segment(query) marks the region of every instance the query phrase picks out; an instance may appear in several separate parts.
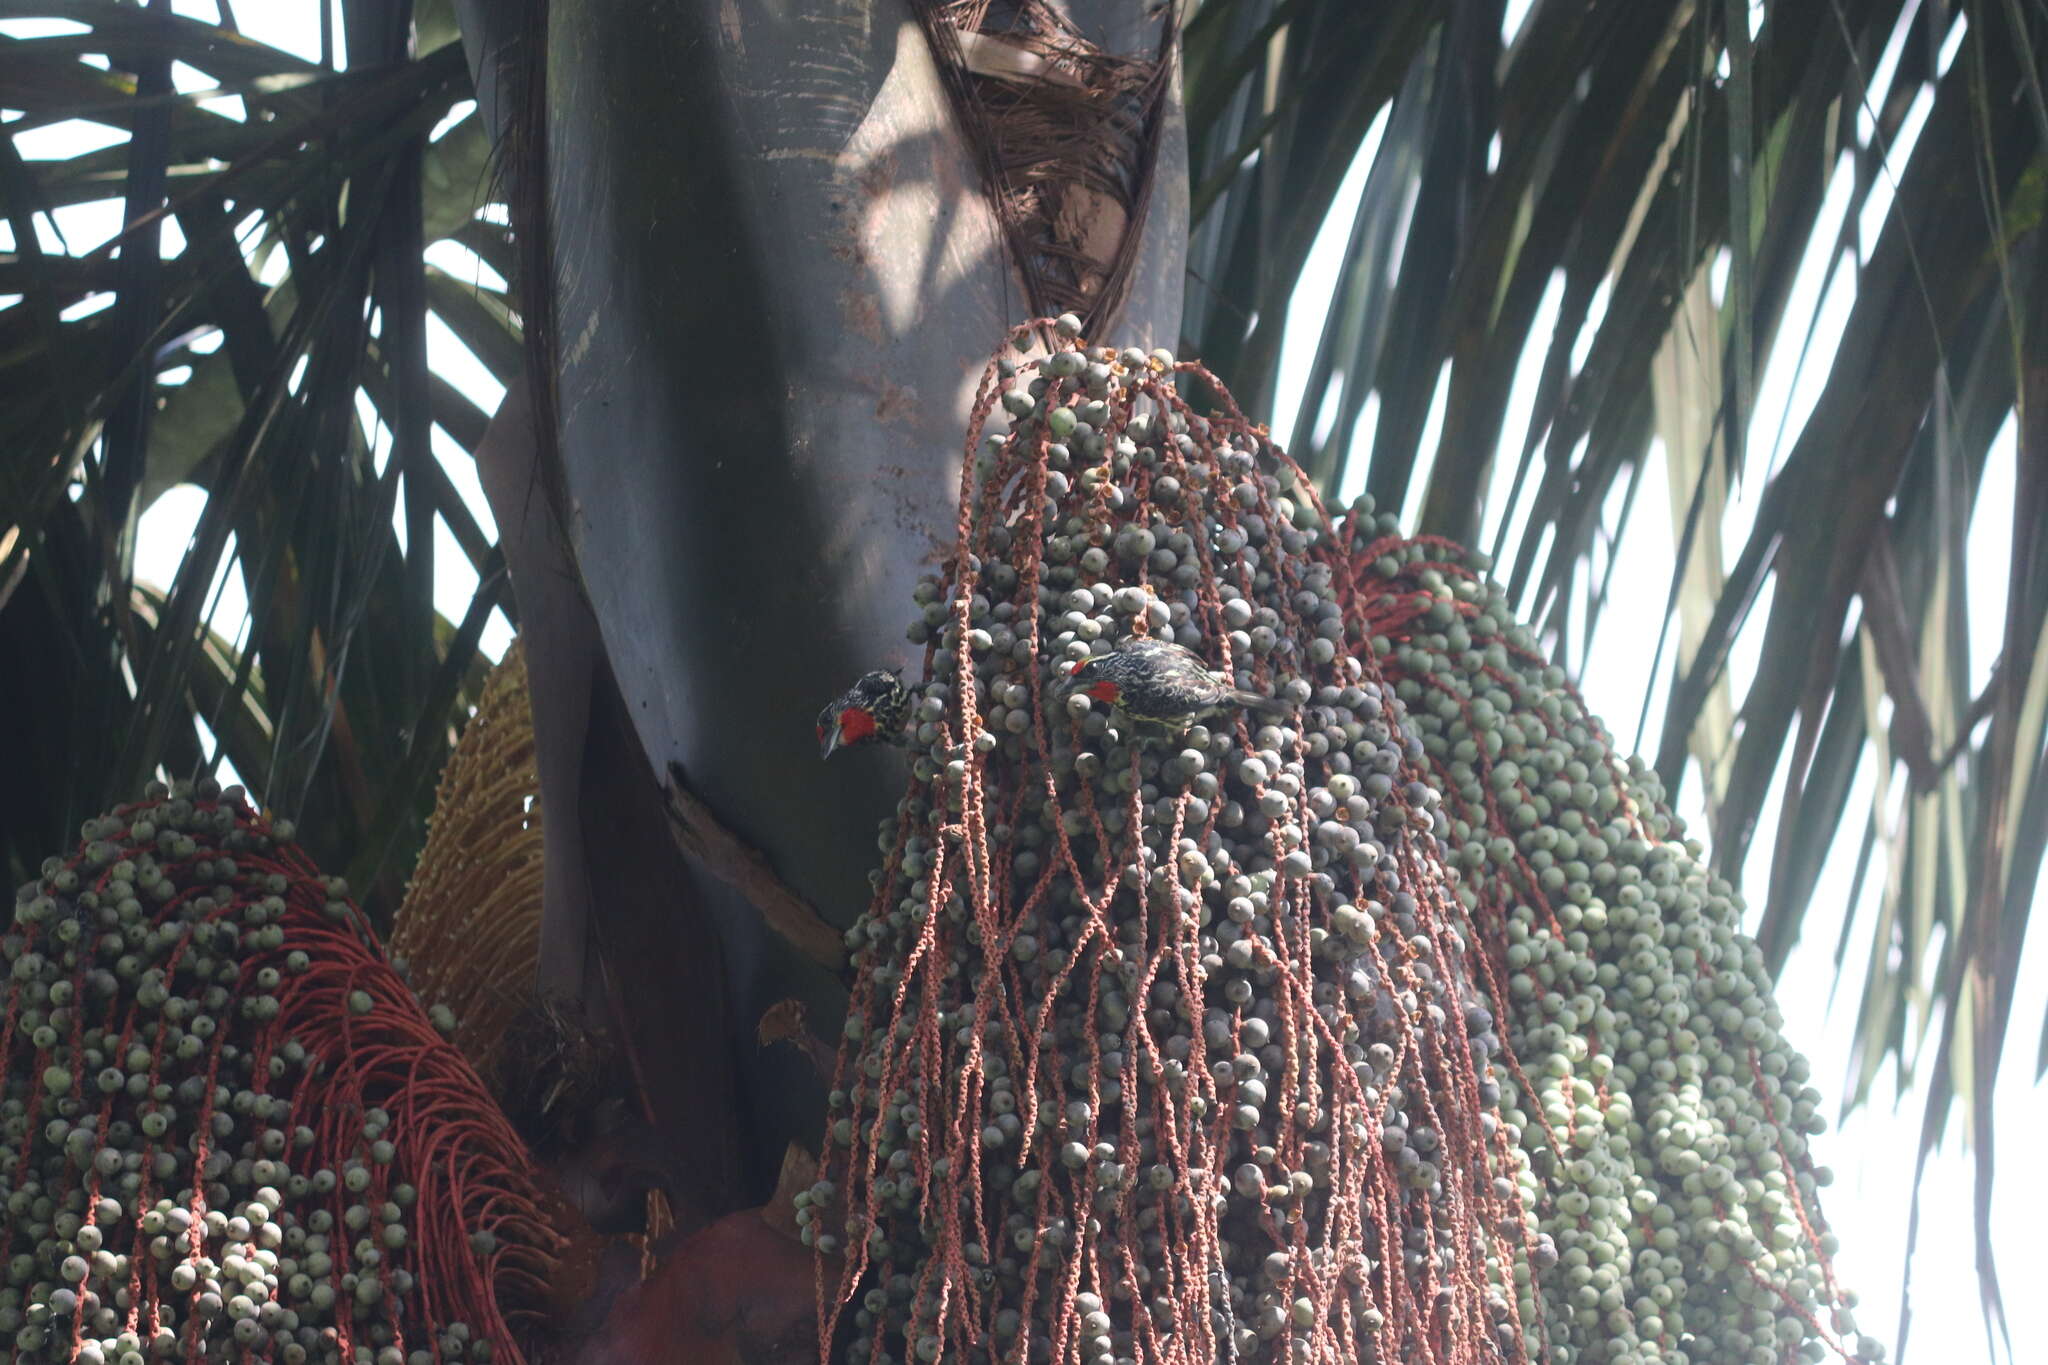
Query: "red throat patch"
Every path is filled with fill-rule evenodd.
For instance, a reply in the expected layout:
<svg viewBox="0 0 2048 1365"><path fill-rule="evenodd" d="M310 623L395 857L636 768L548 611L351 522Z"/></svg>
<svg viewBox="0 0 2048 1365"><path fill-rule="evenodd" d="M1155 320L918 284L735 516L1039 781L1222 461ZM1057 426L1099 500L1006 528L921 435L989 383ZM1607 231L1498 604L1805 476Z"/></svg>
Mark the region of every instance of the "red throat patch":
<svg viewBox="0 0 2048 1365"><path fill-rule="evenodd" d="M838 719L841 744L853 745L874 734L877 728L873 714L866 709L849 707L841 712Z"/></svg>
<svg viewBox="0 0 2048 1365"><path fill-rule="evenodd" d="M1100 680L1085 688L1087 694L1096 700L1106 703L1115 703L1119 697L1120 689L1115 682L1108 680Z"/></svg>

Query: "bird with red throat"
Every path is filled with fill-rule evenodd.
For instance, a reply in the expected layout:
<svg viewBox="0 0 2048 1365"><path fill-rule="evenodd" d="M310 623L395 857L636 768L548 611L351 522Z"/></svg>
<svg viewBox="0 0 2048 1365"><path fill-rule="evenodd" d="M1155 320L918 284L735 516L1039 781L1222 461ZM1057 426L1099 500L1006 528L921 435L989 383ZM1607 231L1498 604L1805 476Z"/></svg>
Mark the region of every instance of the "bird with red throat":
<svg viewBox="0 0 2048 1365"><path fill-rule="evenodd" d="M884 743L901 746L905 743L904 726L910 711L911 694L894 672L876 669L865 674L818 713L816 728L822 759L829 759L837 750L873 743Z"/></svg>

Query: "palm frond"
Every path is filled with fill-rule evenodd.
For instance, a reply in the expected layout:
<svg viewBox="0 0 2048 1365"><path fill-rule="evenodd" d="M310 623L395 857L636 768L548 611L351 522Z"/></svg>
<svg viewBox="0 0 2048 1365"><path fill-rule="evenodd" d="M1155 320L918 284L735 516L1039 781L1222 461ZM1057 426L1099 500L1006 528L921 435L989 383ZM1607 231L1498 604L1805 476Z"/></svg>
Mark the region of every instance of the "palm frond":
<svg viewBox="0 0 2048 1365"><path fill-rule="evenodd" d="M1924 6L1900 0L1695 4L1671 0L1533 0L1506 34L1503 4L1348 7L1205 0L1189 32L1188 111L1197 199L1184 344L1253 393L1327 492L1365 492L1428 530L1493 545L1501 574L1562 664L1582 672L1598 630L1657 642L1654 756L1667 788L1706 813L1720 871L1746 880L1773 967L1784 967L1836 844L1857 850L1854 896L1875 900L1873 941L1850 944L1855 906L1840 907L1848 973L1863 978L1850 1089L1860 1100L1886 1065L1922 1089L1930 1145L1959 1097L1970 1109L1984 1238L1993 1145L1990 1098L2014 997L2013 973L2048 830L2042 719L2048 708L2048 583L2043 580L2048 394L2039 357L2048 293L2041 246L2048 116L2041 94L2048 11L2021 3ZM1645 479L1668 488L1675 567L1660 620L1617 621L1605 610L1623 537ZM2011 522L2004 589L1965 581L1973 520ZM1998 666L1988 685L1971 671L1971 606L2003 599ZM1994 452L2017 431L2013 506L1984 497ZM1328 221L1349 236L1307 277L1308 238ZM1318 337L1312 348L1282 345L1291 330Z"/></svg>
<svg viewBox="0 0 2048 1365"><path fill-rule="evenodd" d="M0 745L11 772L3 855L19 880L33 852L160 770L233 769L271 806L295 817L317 856L338 867L374 844L368 889L388 913L424 826L427 783L483 677L479 638L504 594L489 519L464 501L432 447L435 425L468 450L489 416L428 364L427 325L434 314L499 373L518 352L518 319L503 294L425 265L426 247L451 236L483 254L501 247L505 232L478 218L488 191L487 140L474 116L430 136L470 94L468 70L446 20L388 0L343 4L339 32L351 59L342 70L255 42L228 27L112 0L0 1L0 81L21 116L0 129L0 202L13 238L0 258L0 286L21 297L0 307L0 432L0 687L40 723ZM204 500L169 582L138 582L135 543L151 507L177 486L196 485ZM115 131L120 142L52 160L23 158L16 140L70 119ZM103 242L64 240L58 221L111 210L121 223ZM436 540L455 544L463 573L436 574ZM480 585L466 603L441 592L466 573ZM415 56L416 33L439 44Z"/></svg>

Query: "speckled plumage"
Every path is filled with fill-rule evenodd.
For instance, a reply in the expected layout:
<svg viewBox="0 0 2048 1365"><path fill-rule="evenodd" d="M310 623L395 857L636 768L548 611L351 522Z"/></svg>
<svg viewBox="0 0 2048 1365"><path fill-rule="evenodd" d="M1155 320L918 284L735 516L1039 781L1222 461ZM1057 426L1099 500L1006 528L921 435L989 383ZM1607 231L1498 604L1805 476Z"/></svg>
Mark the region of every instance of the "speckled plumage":
<svg viewBox="0 0 2048 1365"><path fill-rule="evenodd" d="M1121 715L1142 725L1178 730L1231 707L1243 707L1266 716L1284 715L1289 709L1287 703L1217 682L1202 658L1180 644L1134 636L1107 653L1082 661L1062 682L1063 693L1081 692L1100 702L1110 703Z"/></svg>
<svg viewBox="0 0 2048 1365"><path fill-rule="evenodd" d="M867 672L848 689L819 712L816 726L822 757L828 758L838 749L876 742L903 744L903 731L912 698L909 691L895 674L881 669Z"/></svg>

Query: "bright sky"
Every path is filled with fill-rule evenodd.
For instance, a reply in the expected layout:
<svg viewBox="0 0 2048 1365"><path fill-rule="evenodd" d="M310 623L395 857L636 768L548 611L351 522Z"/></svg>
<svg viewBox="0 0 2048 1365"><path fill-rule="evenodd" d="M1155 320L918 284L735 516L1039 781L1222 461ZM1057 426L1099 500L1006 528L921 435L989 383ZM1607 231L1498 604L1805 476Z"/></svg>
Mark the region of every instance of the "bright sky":
<svg viewBox="0 0 2048 1365"><path fill-rule="evenodd" d="M1862 207L1852 248L1837 261L1828 252L1854 189L1846 156L1829 188L1814 243L1793 287L1785 338L1760 369L1744 477L1732 500L1724 543L1739 548L1768 469L1789 449L1823 385L1856 288L1855 250L1867 251L1885 228L1891 193L1883 180ZM1887 1071L1872 1101L1817 1144L1838 1175L1825 1205L1844 1246L1837 1269L1861 1294L1860 1325L1889 1342L1897 1324L1907 1207L1919 1122L1917 1096L1896 1107ZM2048 1272L2048 1262L2030 1235L2036 1211L2048 1208L2048 1172L2014 1141L2048 1128L2048 1090L2032 1085L2037 1020L2048 1010L2048 936L2036 931L2028 940L1997 1106L2009 1153L1999 1172L1993 1227L2006 1289L2025 1332L2026 1286ZM1644 632L1662 613L1674 551L1664 465L1653 452L1620 554L1632 570L1615 576L1611 603L1587 652L1582 686L1594 708L1625 738L1652 679ZM1843 913L1855 913L1861 943L1884 881L1881 844L1859 905L1847 906L1858 829L1834 847L1780 992L1790 1037L1814 1059L1817 1083L1848 1077L1849 1042L1865 964L1855 953L1839 983L1830 958ZM1946 1365L1993 1365L1978 1313L1970 1216L1972 1169L1952 1127L1922 1186L1922 1227L1914 1266L1915 1342L1938 1346ZM1290 431L1358 202L1385 117L1375 125L1308 260L1283 351L1274 426ZM2007 421L1987 471L1967 545L1973 692L1988 674L2001 618L2015 455L2015 427ZM167 584L184 552L205 495L187 485L167 493L142 517L137 572L147 580ZM1553 287L1536 319L1512 395L1485 534L1491 539L1532 409L1535 373L1559 303ZM248 36L317 60L319 0L266 0L236 8ZM430 364L488 412L503 394L483 365L437 321L429 333ZM443 614L459 620L477 581L446 527L437 523L435 599ZM16 144L30 160L67 156L122 140L122 133L75 122L23 134ZM88 250L118 230L119 202L105 201L58 210L58 225L73 252ZM480 526L495 533L471 459L436 428L435 449ZM233 632L246 624L246 596L237 573L222 572L215 628ZM477 258L449 241L430 249L429 260L465 278L502 285ZM1746 880L1761 885L1775 838L1776 789L1765 806ZM1738 691L1754 674L1766 600L1729 665ZM1923 89L1888 158L1894 180L1909 156L1930 96ZM1425 431L1416 489L1433 458L1449 377L1445 372ZM64 21L0 21L0 33L22 36L79 30ZM1873 72L1873 103L1888 88L1899 59L1896 41ZM496 615L482 645L494 659L511 639L508 625ZM1702 831L1698 780L1689 780L1683 814ZM1813 349L1800 367L1796 351L1806 317L1817 318ZM213 0L176 0L177 11L214 21ZM1866 763L1848 809L1867 808L1873 779ZM1512 36L1530 0L1510 0L1505 31ZM1362 485L1366 465L1359 459L1340 495L1348 499ZM1368 444L1378 406L1375 397L1360 419L1360 440ZM206 78L180 67L180 89L206 88ZM173 225L166 232L167 256L183 248ZM1662 698L1650 714L1648 734L1657 734ZM11 249L11 233L0 223L0 249ZM1953 58L1961 19L1942 56ZM366 423L376 419L366 397L360 400ZM380 463L390 437L378 433ZM239 100L216 106L239 114Z"/></svg>

